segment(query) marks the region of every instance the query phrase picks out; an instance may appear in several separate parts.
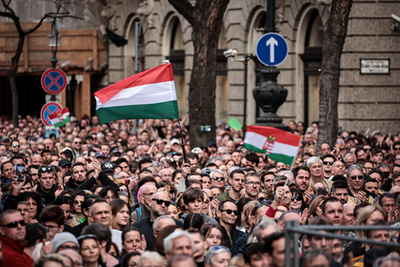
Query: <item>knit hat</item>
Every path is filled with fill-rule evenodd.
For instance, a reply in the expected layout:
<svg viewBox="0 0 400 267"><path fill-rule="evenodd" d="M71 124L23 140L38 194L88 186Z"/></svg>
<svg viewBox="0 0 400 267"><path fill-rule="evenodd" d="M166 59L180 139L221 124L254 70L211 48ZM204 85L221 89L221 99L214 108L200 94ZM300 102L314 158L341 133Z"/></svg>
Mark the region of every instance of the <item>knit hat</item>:
<svg viewBox="0 0 400 267"><path fill-rule="evenodd" d="M79 247L79 244L77 238L72 234L68 232L62 232L56 234L53 239L53 243L52 252L57 252L58 248L65 243L69 242L73 242L74 243Z"/></svg>

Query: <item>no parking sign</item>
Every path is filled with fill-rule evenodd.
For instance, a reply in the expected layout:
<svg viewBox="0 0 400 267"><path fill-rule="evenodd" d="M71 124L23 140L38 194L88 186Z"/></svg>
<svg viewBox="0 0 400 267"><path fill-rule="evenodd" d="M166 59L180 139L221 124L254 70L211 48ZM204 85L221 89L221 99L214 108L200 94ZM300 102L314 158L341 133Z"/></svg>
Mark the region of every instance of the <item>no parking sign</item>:
<svg viewBox="0 0 400 267"><path fill-rule="evenodd" d="M50 94L55 95L60 93L66 88L67 82L66 74L60 69L52 68L46 70L43 74L41 78L41 85L45 92L49 93Z"/></svg>
<svg viewBox="0 0 400 267"><path fill-rule="evenodd" d="M61 105L55 102L48 102L42 107L41 112L41 119L43 123L47 126L52 126L49 116L54 113L57 112L61 111L63 108Z"/></svg>

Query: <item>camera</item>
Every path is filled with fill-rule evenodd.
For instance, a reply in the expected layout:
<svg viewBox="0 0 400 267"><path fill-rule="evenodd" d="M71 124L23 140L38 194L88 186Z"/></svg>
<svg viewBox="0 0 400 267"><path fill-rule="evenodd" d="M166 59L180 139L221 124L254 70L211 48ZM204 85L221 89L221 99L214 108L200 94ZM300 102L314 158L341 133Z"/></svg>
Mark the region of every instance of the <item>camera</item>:
<svg viewBox="0 0 400 267"><path fill-rule="evenodd" d="M237 56L238 52L238 50L236 49L230 49L228 50L227 50L223 52L225 57L227 57L225 58L233 57Z"/></svg>

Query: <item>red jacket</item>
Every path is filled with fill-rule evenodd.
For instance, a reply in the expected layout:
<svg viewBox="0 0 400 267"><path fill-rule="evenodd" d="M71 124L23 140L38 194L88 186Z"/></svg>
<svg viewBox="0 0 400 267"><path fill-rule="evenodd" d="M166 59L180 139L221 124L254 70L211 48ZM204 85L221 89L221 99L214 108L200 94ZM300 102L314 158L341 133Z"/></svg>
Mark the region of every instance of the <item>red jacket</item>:
<svg viewBox="0 0 400 267"><path fill-rule="evenodd" d="M23 251L25 246L22 242L16 241L9 238L5 236L0 236L1 243L2 247L3 257L2 262L2 266L32 267L34 263L31 257Z"/></svg>

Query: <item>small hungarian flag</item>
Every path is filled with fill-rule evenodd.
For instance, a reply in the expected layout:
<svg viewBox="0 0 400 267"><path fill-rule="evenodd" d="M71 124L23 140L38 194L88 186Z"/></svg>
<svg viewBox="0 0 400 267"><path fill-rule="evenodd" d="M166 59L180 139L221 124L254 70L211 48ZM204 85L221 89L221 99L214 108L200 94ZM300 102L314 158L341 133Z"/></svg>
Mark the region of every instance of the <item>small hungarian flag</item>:
<svg viewBox="0 0 400 267"><path fill-rule="evenodd" d="M64 125L68 122L70 121L70 113L68 108L67 107L58 112L56 112L49 115L49 117L51 124L55 127L60 127Z"/></svg>
<svg viewBox="0 0 400 267"><path fill-rule="evenodd" d="M99 91L94 94L96 101L96 111L101 124L122 119L175 119L179 118L179 113L175 88L172 68L171 64L164 64L157 67L141 72L114 84Z"/></svg>
<svg viewBox="0 0 400 267"><path fill-rule="evenodd" d="M244 142L244 146L250 150L260 153L266 154L273 160L278 162L282 162L288 165L292 166L298 152L301 139L301 137L287 132L273 127L255 126L248 126Z"/></svg>

